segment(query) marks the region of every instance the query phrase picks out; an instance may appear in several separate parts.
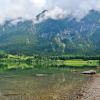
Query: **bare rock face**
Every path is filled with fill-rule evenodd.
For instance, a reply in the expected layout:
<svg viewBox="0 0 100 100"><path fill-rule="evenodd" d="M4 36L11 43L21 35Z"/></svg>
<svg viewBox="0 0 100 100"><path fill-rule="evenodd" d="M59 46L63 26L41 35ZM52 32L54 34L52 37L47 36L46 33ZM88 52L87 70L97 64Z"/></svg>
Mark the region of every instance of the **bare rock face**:
<svg viewBox="0 0 100 100"><path fill-rule="evenodd" d="M91 75L96 74L96 71L94 70L88 70L90 71L85 71L81 73L84 74L90 74Z"/></svg>

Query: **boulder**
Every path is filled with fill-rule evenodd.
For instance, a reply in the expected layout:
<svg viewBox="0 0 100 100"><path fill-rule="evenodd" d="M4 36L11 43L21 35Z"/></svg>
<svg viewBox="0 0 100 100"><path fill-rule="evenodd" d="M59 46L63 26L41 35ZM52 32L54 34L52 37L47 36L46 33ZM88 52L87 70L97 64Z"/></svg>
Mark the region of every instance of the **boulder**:
<svg viewBox="0 0 100 100"><path fill-rule="evenodd" d="M90 71L85 71L81 73L84 74L90 74L91 75L96 74L96 71L94 70L88 70Z"/></svg>

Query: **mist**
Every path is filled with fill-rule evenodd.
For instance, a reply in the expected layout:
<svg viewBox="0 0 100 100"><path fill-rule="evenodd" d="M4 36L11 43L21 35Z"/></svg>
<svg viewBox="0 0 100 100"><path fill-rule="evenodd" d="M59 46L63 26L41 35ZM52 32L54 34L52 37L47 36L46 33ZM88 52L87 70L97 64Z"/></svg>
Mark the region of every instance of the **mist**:
<svg viewBox="0 0 100 100"><path fill-rule="evenodd" d="M37 14L44 10L48 10L48 11L45 15L44 19L52 18L53 19L61 19L66 17L70 15L72 17L78 19L76 20L80 20L86 16L89 12L89 11L94 10L100 12L100 0L1 0L0 3L0 23L4 23L5 20L14 19L19 18L17 17L22 17L24 19L34 19Z"/></svg>

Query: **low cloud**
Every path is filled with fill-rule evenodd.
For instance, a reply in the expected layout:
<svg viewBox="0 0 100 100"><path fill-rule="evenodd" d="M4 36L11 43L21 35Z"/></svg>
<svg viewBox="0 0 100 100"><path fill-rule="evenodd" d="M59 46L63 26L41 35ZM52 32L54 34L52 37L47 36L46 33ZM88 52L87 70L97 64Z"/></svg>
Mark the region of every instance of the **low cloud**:
<svg viewBox="0 0 100 100"><path fill-rule="evenodd" d="M64 1L58 0L53 1L55 0L48 0L49 7L52 9L53 8L54 8L53 11L55 11L54 9L56 9L54 7L56 6L60 9L62 9L64 16L69 16L70 15L72 17L78 19L76 20L81 20L83 18L92 10L94 10L100 12L100 0L62 0ZM51 17L53 15L54 17L54 14L50 13L52 14ZM56 15L56 13L58 12L55 12L55 17Z"/></svg>
<svg viewBox="0 0 100 100"><path fill-rule="evenodd" d="M66 17L70 15L72 17L76 18L78 20L82 19L82 18L88 14L90 10L94 10L100 12L100 0L1 0L0 3L0 23L2 23L6 20L13 19L17 19L15 18L21 17L25 19L31 19L35 17L36 15L42 11L47 9L49 11L45 13L45 15L44 19L50 18L55 19L61 19Z"/></svg>
<svg viewBox="0 0 100 100"><path fill-rule="evenodd" d="M36 17L33 21L36 23L39 23L43 21L43 20L52 19L56 20L66 18L68 13L62 9L58 7L54 7L56 8L50 10L46 10L41 13L37 16Z"/></svg>
<svg viewBox="0 0 100 100"><path fill-rule="evenodd" d="M67 14L66 11L65 11L62 9L58 7L55 7L52 11L52 9L45 13L45 17L46 19L51 18L57 20L55 19L60 19L65 18Z"/></svg>

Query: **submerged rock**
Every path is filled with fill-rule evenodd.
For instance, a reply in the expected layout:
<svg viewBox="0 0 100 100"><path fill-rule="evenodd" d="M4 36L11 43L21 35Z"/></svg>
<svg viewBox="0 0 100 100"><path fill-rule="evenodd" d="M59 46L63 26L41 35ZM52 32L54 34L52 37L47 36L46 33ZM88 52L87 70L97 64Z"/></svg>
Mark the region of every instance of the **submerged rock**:
<svg viewBox="0 0 100 100"><path fill-rule="evenodd" d="M94 70L88 70L90 71L85 71L81 73L84 74L90 74L91 75L96 74L96 71Z"/></svg>
<svg viewBox="0 0 100 100"><path fill-rule="evenodd" d="M36 74L37 77L41 77L45 76L45 74Z"/></svg>

